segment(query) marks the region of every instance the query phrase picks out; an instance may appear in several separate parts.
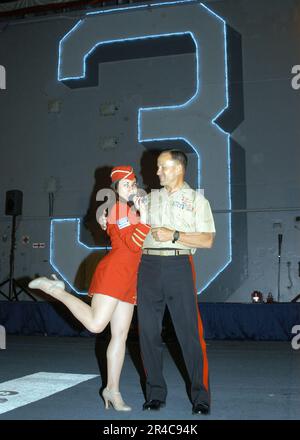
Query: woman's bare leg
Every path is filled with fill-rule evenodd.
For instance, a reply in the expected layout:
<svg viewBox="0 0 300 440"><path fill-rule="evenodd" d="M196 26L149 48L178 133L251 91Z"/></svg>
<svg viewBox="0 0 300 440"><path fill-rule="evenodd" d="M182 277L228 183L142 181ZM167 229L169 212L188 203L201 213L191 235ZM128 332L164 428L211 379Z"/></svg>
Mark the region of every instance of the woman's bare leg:
<svg viewBox="0 0 300 440"><path fill-rule="evenodd" d="M112 297L107 295L98 294L94 294L92 298L91 307L75 296L64 291L64 293L60 295L59 299L72 313L91 333L100 333L103 331L110 321L113 313L118 303L118 299Z"/></svg>
<svg viewBox="0 0 300 440"><path fill-rule="evenodd" d="M101 333L108 324L118 303L118 299L102 294L94 294L92 298L91 306L87 304L75 296L60 288L56 288L51 291L51 296L61 301L82 324L92 333ZM46 294L47 292L45 288Z"/></svg>
<svg viewBox="0 0 300 440"><path fill-rule="evenodd" d="M42 277L37 278L28 284L30 288L39 289L43 291L64 304L72 313L87 329L93 333L99 333L103 331L109 322L116 307L119 301L119 300L113 297L99 293L93 295L91 307L80 299L64 290L64 283L57 279L55 275L52 275L53 279Z"/></svg>
<svg viewBox="0 0 300 440"><path fill-rule="evenodd" d="M110 323L111 331L111 339L107 351L107 365L108 377L107 388L113 391L119 391L119 384L121 372L123 366L126 348L126 342L134 309L134 305L126 302L119 301L112 315Z"/></svg>

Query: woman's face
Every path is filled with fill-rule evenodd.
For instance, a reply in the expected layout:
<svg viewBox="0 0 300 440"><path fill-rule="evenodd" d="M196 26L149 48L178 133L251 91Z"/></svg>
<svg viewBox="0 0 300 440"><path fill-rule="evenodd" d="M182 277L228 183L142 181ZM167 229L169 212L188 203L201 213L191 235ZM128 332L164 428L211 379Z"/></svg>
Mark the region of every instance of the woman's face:
<svg viewBox="0 0 300 440"><path fill-rule="evenodd" d="M129 197L137 194L137 187L136 180L122 179L119 181L118 188L118 195L127 201L129 200Z"/></svg>

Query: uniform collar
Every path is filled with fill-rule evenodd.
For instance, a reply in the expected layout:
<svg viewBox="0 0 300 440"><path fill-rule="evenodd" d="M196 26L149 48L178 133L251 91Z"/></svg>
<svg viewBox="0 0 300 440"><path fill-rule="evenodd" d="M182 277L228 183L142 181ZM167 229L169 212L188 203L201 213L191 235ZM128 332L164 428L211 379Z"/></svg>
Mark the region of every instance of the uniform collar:
<svg viewBox="0 0 300 440"><path fill-rule="evenodd" d="M177 194L181 191L186 189L190 189L190 187L186 181L184 181L182 186L177 190L174 192L170 194L169 193L164 186L161 190L161 191L163 194L170 197Z"/></svg>

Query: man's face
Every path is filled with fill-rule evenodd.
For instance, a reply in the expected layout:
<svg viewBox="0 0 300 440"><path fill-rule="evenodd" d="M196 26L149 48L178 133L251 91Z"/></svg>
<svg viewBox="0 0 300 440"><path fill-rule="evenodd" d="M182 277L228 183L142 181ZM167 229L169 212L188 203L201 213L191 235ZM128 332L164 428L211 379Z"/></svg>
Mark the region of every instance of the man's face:
<svg viewBox="0 0 300 440"><path fill-rule="evenodd" d="M178 163L178 162L173 160L171 154L169 153L162 153L158 158L157 164L158 170L157 169L157 174L159 177L161 186L167 186L171 184L176 181L177 177L181 172L181 167Z"/></svg>

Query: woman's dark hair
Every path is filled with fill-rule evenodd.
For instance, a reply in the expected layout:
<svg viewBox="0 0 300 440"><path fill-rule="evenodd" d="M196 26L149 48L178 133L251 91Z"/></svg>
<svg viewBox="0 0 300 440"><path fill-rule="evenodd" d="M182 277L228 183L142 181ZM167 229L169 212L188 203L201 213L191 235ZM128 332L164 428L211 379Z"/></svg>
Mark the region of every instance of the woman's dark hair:
<svg viewBox="0 0 300 440"><path fill-rule="evenodd" d="M117 181L112 183L111 186L111 187L114 191L115 192L118 194L118 189L120 180L119 182L119 180Z"/></svg>
<svg viewBox="0 0 300 440"><path fill-rule="evenodd" d="M110 186L113 191L114 191L115 195L115 198L108 198L106 195L104 203L108 202L107 208L108 210L108 214L109 214L111 210L115 203L119 201L119 197L118 190L119 181L117 181L112 183L111 184Z"/></svg>
<svg viewBox="0 0 300 440"><path fill-rule="evenodd" d="M115 194L115 200L118 201L119 201L120 197L118 192L119 184L120 180L117 181L112 183L111 186L111 187Z"/></svg>
<svg viewBox="0 0 300 440"><path fill-rule="evenodd" d="M172 150L167 150L163 152L170 153L173 160L177 160L183 167L184 171L186 170L187 166L188 160L187 156L183 151L175 149L170 149Z"/></svg>

